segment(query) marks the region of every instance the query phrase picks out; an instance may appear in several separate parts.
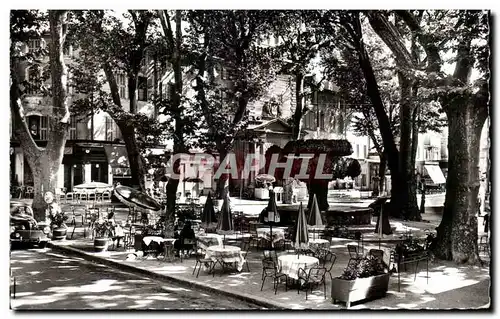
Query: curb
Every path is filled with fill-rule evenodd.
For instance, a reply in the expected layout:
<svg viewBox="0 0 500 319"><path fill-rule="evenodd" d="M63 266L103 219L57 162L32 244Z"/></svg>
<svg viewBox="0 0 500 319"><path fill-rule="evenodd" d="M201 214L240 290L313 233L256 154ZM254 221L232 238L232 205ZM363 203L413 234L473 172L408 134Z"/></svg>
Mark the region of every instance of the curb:
<svg viewBox="0 0 500 319"><path fill-rule="evenodd" d="M144 275L148 277L163 281L167 280L182 285L212 293L223 295L261 306L267 308L264 310L283 310L288 308L280 304L269 302L268 300L243 293L235 293L215 288L204 284L160 274L144 269L124 264L101 257L88 254L78 249L71 247L58 245L51 242L48 242L47 247L63 253L67 253L79 256L86 260L101 264L127 272L133 273L139 275Z"/></svg>

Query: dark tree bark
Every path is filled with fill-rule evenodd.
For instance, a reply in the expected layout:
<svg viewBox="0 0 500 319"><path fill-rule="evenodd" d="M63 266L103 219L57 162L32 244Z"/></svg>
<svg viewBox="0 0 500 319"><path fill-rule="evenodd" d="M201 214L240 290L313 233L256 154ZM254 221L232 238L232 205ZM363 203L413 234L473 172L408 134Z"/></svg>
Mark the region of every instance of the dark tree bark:
<svg viewBox="0 0 500 319"><path fill-rule="evenodd" d="M303 115L303 95L304 79L304 75L300 72L296 72L295 81L296 81L295 92L296 108L293 117L293 125L292 136L293 140L299 139L301 130L301 122Z"/></svg>
<svg viewBox="0 0 500 319"><path fill-rule="evenodd" d="M412 141L413 125L412 121L415 108L412 101L414 81L400 71L398 77L400 88L400 132L399 157L400 179L401 183L399 189L392 189L393 198L391 198L391 204L396 211L401 211L402 217L408 220L422 220L418 208L416 194L416 186L414 173L415 167L411 165L413 156L412 149Z"/></svg>
<svg viewBox="0 0 500 319"><path fill-rule="evenodd" d="M469 82L474 62L471 50L472 35L465 34L461 38L458 46L455 69L453 76L447 79L448 85L463 88L461 92L448 92L441 98L441 103L447 115L449 132L448 140L449 166L446 184L446 196L442 221L437 229L437 236L434 252L437 257L448 260L453 260L458 263L476 264L480 262L477 243L478 239L476 214L478 207L477 197L480 185L480 180L478 166L479 160L481 131L489 114L491 82L484 81L475 94L465 87ZM462 22L471 29L479 22L480 13L468 11L463 13ZM487 63L490 64L489 57Z"/></svg>
<svg viewBox="0 0 500 319"><path fill-rule="evenodd" d="M22 114L20 98L23 93L19 86L18 62L14 56L11 60L12 64L11 75L10 106L16 126L15 134L19 140L28 164L32 171L34 182L34 197L32 206L34 213L34 218L38 221L45 220L45 209L46 205L43 199L43 194L48 191L55 193L58 180L58 173L63 156L70 116L67 100L66 89L67 70L63 58L63 46L65 41L67 12L59 10L49 10L49 16L51 43L49 47L49 58L51 70L53 107L47 146L43 148L39 148L32 138Z"/></svg>
<svg viewBox="0 0 500 319"><path fill-rule="evenodd" d="M437 243L434 253L440 258L461 263L476 264L479 260L477 244L478 239L477 228L477 219L475 215L477 210L477 198L480 185L478 166L479 162L479 148L481 131L487 117L487 111L479 110L471 105L468 100L459 98L452 101L447 110L449 133L448 141L449 149L449 166L446 186L447 190L442 221L437 229Z"/></svg>
<svg viewBox="0 0 500 319"><path fill-rule="evenodd" d="M136 137L135 128L127 119L120 116L122 112L108 112L119 128L126 146L127 154L130 166L133 185L138 185L142 191L145 188L144 179L145 169L142 157L139 150ZM109 63L104 63L103 68L110 90L113 103L121 109L122 107L119 91L115 76L112 68ZM131 107L137 103L130 101Z"/></svg>
<svg viewBox="0 0 500 319"><path fill-rule="evenodd" d="M146 171L143 159L140 153L140 149L137 142L135 128L134 126L130 125L128 121L124 120L116 120L116 124L120 129L127 151L128 158L130 165L132 181L131 181L133 185L138 185L141 190L145 191L145 182L144 178Z"/></svg>
<svg viewBox="0 0 500 319"><path fill-rule="evenodd" d="M389 118L386 112L380 93L374 71L369 56L362 39L362 32L359 17L359 12L346 19L341 21L342 24L350 36L358 54L358 60L366 82L367 93L371 101L378 121L385 152L387 157L387 161L391 174L391 190L407 189L401 179L399 163L399 153L394 140L394 136L390 124ZM407 194L403 194L404 198L398 199L398 203L407 198ZM391 205L392 209L397 212L397 205Z"/></svg>
<svg viewBox="0 0 500 319"><path fill-rule="evenodd" d="M130 166L132 181L133 185L139 186L140 190L145 191L145 182L144 178L146 171L144 163L137 140L135 128L127 119L123 117L124 113L122 104L120 99L119 90L113 70L109 61L103 61L103 69L105 73L106 79L109 85L113 102L118 108L117 112L112 111L108 112L119 128L125 143ZM147 44L147 39L146 35L151 19L150 13L140 13L139 15L133 10L129 10L134 22L135 32L133 40L131 44L132 50L126 63L127 69L127 85L129 101L129 114L137 114L137 93L138 75L141 68L141 64ZM104 32L102 24L98 24L94 25L95 30L98 34Z"/></svg>
<svg viewBox="0 0 500 319"><path fill-rule="evenodd" d="M185 143L184 128L184 118L181 106L181 99L183 92L181 48L182 42L181 11L175 10L175 35L171 25L170 18L166 10L159 11L161 24L168 44L172 53L170 60L174 74L174 90L170 107L172 115L175 120L173 155L181 154L187 151ZM175 217L176 195L179 183L179 178L170 178L167 184L167 205L165 217L165 230L167 234L173 234ZM175 175L179 176L179 159L173 165Z"/></svg>
<svg viewBox="0 0 500 319"><path fill-rule="evenodd" d="M387 166L387 161L384 153L379 155L380 161L378 174L379 180L379 189L381 193L384 191L385 181L385 177Z"/></svg>

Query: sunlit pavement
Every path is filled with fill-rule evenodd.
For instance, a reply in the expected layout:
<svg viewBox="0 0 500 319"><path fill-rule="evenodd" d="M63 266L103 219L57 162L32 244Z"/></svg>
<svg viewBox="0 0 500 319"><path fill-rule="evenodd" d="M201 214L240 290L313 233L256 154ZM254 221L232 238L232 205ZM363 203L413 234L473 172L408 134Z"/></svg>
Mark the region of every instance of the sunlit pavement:
<svg viewBox="0 0 500 319"><path fill-rule="evenodd" d="M297 294L297 290L289 289L286 293L284 285L280 285L275 296L271 279L265 284L263 291L260 290L262 269L261 262L262 252L252 250L247 257L249 264L250 272L246 271L246 265L242 272L229 272L222 274L218 270L215 277L202 270L197 278L191 274L196 261L192 258L185 259L181 263L178 258L171 261L156 260L156 258L136 259L129 259L131 252L120 250L94 254L91 240L80 239L80 240L53 242L63 251L69 249L78 249L82 255L91 256L105 262L114 262L116 267L120 270L124 266L135 268L139 271L148 271L153 276L159 275L193 284L218 290L236 296L242 296L252 298L258 302L264 301L278 308L289 309L311 309L324 310L345 309L345 303L332 304L330 296L331 280L327 279L326 289L327 295L325 299L322 287L314 288L307 301L304 292ZM489 267L467 266L457 265L450 261L435 260L429 263L429 279L427 283L425 263L419 263L416 279L414 276L415 265L408 265L407 270L401 272L401 286L399 291L397 274L392 275L389 281L389 289L385 298L350 305L352 309L474 309L487 306L490 302L490 272ZM339 276L348 263L349 255L345 247L346 241L333 243L331 250L337 254L337 260L333 267L332 272L333 277ZM365 252L372 248L378 248L371 245L366 245ZM487 256L481 252L482 259L487 261ZM388 247L381 246L383 250L387 251ZM277 254L286 254L285 251Z"/></svg>
<svg viewBox="0 0 500 319"><path fill-rule="evenodd" d="M480 267L460 266L450 262L436 260L429 264L429 283L426 279L425 265L419 264L416 280L414 280L414 265L409 265L407 271L401 273L401 290L398 292L397 275L393 275L390 280L389 290L385 298L350 305L352 309L470 309L486 307L490 304L490 267ZM304 293L298 295L296 290L285 292L281 285L276 296L273 290L271 281L265 284L263 291L260 291L261 281L261 252L253 250L248 257L251 272L231 273L213 276L201 271L198 279L191 274L196 260L191 258L181 263L177 260L171 262L159 261L155 259L139 260L127 260L130 253L122 250L103 253L93 253L93 243L89 238L83 239L83 228L77 227L74 240L66 240L55 244L78 249L83 253L173 278L189 283L197 284L234 295L240 295L273 304L277 307L289 309L346 309L344 304L332 304L329 294L331 281L327 279L327 299L324 298L322 289L315 289L306 302ZM440 223L441 215L427 213L422 217L430 222L414 222L390 221L396 228L396 234L383 238L396 237L409 230L413 233L421 232L425 229L433 229ZM346 247L349 240L335 239L330 248L338 257L332 271L334 277L340 275L347 264L349 258ZM124 298L107 297L116 309L147 309L156 300L144 302L143 294L133 302L118 302ZM381 242L385 261L388 262L389 250L395 243ZM115 215L117 220L124 220L128 213L124 207ZM31 308L42 309L35 304L43 304L29 293ZM365 243L365 253L371 248L378 248L377 242ZM231 303L226 307L217 301L219 307L243 309L236 303ZM86 308L99 309L104 301L94 302ZM151 289L151 296L166 296L159 290ZM195 307L210 309L217 306L206 306L195 303ZM481 252L481 258L488 263L489 259L485 252ZM106 279L95 274L94 281ZM55 299L54 292L44 292ZM129 275L125 275L126 280L130 280ZM225 300L225 296L215 300ZM374 234L366 234L368 238ZM41 271L38 267L33 271ZM146 303L143 307L140 303Z"/></svg>
<svg viewBox="0 0 500 319"><path fill-rule="evenodd" d="M15 310L36 309L180 309L194 310L199 309L257 309L261 307L238 300L197 291L164 282L159 282L149 279L85 261L80 258L63 256L48 249L32 249L28 250L16 250L11 252L11 268L13 275L16 279L16 290L15 299L11 297L11 308Z"/></svg>

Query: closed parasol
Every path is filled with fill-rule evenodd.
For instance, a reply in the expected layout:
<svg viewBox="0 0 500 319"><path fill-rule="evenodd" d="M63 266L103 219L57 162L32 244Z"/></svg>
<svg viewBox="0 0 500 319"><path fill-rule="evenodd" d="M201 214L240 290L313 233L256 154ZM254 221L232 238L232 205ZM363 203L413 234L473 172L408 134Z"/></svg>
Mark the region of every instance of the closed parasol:
<svg viewBox="0 0 500 319"><path fill-rule="evenodd" d="M306 249L308 248L309 238L306 219L302 203L300 203L297 220L295 236L294 240L294 244L295 248L299 255L300 249Z"/></svg>
<svg viewBox="0 0 500 319"><path fill-rule="evenodd" d="M228 195L226 194L221 210L221 214L219 222L217 226L217 228L216 232L219 234L223 234L224 236L224 243L225 241L225 235L234 233L234 226L231 208L230 205L228 198Z"/></svg>
<svg viewBox="0 0 500 319"><path fill-rule="evenodd" d="M203 210L201 218L201 226L205 228L206 229L212 229L216 227L217 226L217 222L215 214L215 211L210 193L209 193L206 200Z"/></svg>
<svg viewBox="0 0 500 319"><path fill-rule="evenodd" d="M280 216L277 210L277 207L274 190L270 190L269 196L270 194L268 205L261 213L259 217L260 222L266 224L270 226L270 233L271 247L272 249L274 245L273 243L272 226L280 222Z"/></svg>
<svg viewBox="0 0 500 319"><path fill-rule="evenodd" d="M316 194L313 194L313 198L311 208L309 209L309 213L308 217L307 222L308 225L314 228L320 228L324 226L322 220L321 215L316 197ZM313 236L315 235L315 231L313 231Z"/></svg>
<svg viewBox="0 0 500 319"><path fill-rule="evenodd" d="M127 186L120 185L115 188L114 193L119 200L126 205L129 206L145 209L149 209L155 211L161 210L161 206L156 200L144 193Z"/></svg>

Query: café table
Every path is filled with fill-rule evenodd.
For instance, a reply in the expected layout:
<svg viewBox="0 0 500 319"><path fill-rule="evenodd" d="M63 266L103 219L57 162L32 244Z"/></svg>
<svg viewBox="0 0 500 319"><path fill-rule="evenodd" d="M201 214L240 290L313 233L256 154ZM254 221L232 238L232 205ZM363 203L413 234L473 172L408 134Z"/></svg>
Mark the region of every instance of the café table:
<svg viewBox="0 0 500 319"><path fill-rule="evenodd" d="M309 246L311 250L315 251L320 248L324 248L328 249L330 245L330 242L328 241L329 240L316 238L317 239L310 239L309 242Z"/></svg>
<svg viewBox="0 0 500 319"><path fill-rule="evenodd" d="M224 268L226 264L235 263L238 271L241 271L245 260L241 251L241 247L227 245L223 246L215 245L217 246L209 246L206 250L205 258L210 259L214 261L214 263L220 263Z"/></svg>
<svg viewBox="0 0 500 319"><path fill-rule="evenodd" d="M273 243L285 238L285 228L273 227L272 230L272 234L273 240L272 238ZM269 227L265 228L258 228L256 229L258 237L263 238L270 240L271 238L271 231Z"/></svg>
<svg viewBox="0 0 500 319"><path fill-rule="evenodd" d="M288 255L283 255L278 257L278 261L281 272L285 274L290 278L298 280L298 271L300 267L305 270L313 267L319 265L319 259L314 257L305 255L290 254Z"/></svg>
<svg viewBox="0 0 500 319"><path fill-rule="evenodd" d="M222 246L223 244L223 236L218 234L209 233L207 234L200 234L196 235L197 242L198 246L199 247L205 250L209 247L212 246Z"/></svg>

